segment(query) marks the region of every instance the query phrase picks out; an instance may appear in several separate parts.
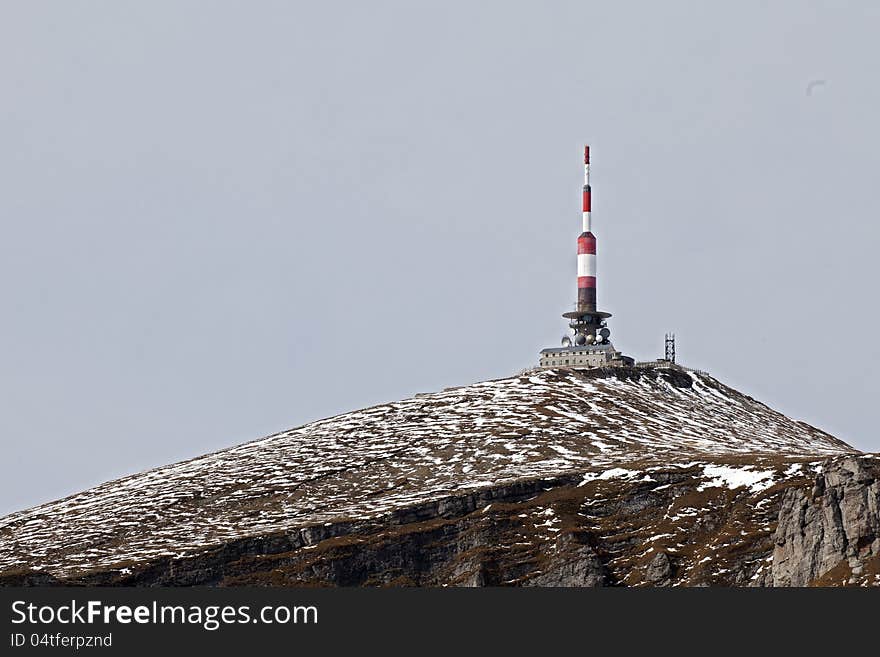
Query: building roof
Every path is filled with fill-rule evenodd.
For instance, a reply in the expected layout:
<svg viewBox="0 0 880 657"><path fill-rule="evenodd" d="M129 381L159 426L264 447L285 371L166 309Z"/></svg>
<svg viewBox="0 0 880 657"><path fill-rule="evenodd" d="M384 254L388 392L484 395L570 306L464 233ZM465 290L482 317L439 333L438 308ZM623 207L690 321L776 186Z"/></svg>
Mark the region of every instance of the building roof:
<svg viewBox="0 0 880 657"><path fill-rule="evenodd" d="M607 344L595 345L596 344L591 345L564 347L546 348L541 350L540 354L556 354L573 353L578 354L596 352L616 352L612 344L606 343Z"/></svg>

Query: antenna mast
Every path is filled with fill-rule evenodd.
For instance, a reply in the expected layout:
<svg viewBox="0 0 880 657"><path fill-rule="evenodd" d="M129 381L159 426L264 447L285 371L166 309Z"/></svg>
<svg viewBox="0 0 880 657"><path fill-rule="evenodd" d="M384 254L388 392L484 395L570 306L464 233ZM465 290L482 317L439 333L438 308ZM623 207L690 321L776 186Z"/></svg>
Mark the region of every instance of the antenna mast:
<svg viewBox="0 0 880 657"><path fill-rule="evenodd" d="M667 333L665 336L665 360L669 362L674 364L676 355L675 340L675 333Z"/></svg>

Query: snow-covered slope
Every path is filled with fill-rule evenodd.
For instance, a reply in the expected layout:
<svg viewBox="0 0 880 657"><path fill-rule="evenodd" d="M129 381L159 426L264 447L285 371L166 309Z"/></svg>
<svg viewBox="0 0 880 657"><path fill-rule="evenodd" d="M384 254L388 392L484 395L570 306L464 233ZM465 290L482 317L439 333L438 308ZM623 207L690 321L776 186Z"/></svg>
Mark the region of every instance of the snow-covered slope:
<svg viewBox="0 0 880 657"><path fill-rule="evenodd" d="M653 468L702 467L706 485L762 490L830 456L856 452L846 444L810 426L792 420L703 374L676 369L624 369L588 371L546 370L446 390L340 415L212 454L119 479L75 495L0 519L0 572L19 569L40 570L56 576L71 576L102 569L125 569L161 556L181 557L232 540L353 519L378 518L393 511L456 494L518 480L576 474L584 481L647 478Z"/></svg>

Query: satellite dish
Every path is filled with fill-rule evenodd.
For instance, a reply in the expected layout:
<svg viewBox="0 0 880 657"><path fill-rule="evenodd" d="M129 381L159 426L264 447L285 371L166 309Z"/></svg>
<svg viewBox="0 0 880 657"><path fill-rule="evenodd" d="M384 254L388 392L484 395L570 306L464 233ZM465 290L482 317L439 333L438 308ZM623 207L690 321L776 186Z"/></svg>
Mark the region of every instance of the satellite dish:
<svg viewBox="0 0 880 657"><path fill-rule="evenodd" d="M610 330L607 328L602 328L600 332L601 337L606 339L609 338L610 334Z"/></svg>
<svg viewBox="0 0 880 657"><path fill-rule="evenodd" d="M570 337L566 336L565 335L562 339L561 343L563 347L569 347L572 345L572 341Z"/></svg>
<svg viewBox="0 0 880 657"><path fill-rule="evenodd" d="M576 338L576 344L580 346L581 346L585 345L587 341L587 337L583 334L578 334Z"/></svg>
<svg viewBox="0 0 880 657"><path fill-rule="evenodd" d="M593 334L588 334L586 337L586 342L589 344L593 343L593 342L595 338Z"/></svg>

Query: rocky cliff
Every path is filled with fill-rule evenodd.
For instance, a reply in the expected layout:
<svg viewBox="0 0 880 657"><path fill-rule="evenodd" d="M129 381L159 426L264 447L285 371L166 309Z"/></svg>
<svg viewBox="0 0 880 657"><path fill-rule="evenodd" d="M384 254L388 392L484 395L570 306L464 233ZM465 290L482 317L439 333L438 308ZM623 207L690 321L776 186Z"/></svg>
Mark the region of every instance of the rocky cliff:
<svg viewBox="0 0 880 657"><path fill-rule="evenodd" d="M702 373L662 367L597 370L548 370L441 391L330 418L220 452L124 478L64 499L0 518L0 584L251 585L529 585L536 586L671 585L776 586L880 584L880 458L861 453L817 429L790 419Z"/></svg>

